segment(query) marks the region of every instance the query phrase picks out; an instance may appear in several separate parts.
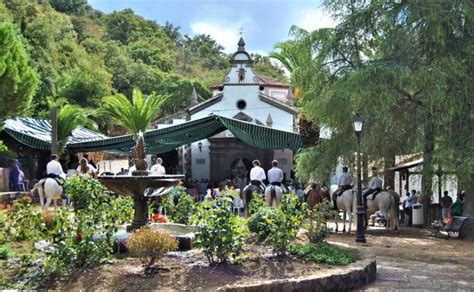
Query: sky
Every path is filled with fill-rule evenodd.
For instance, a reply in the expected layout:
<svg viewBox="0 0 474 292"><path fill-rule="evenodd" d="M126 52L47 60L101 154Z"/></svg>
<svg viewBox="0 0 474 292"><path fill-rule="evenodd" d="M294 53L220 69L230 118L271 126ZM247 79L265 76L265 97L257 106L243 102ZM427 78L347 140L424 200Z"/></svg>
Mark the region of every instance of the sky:
<svg viewBox="0 0 474 292"><path fill-rule="evenodd" d="M276 43L287 40L289 31L292 25L296 25L307 30L313 30L325 27L333 27L335 22L322 8L318 0L194 0L87 0L91 6L101 11L108 13L130 8L137 14L147 19L155 20L162 25L168 21L181 28L181 33L190 35L199 34L209 34L224 47L226 53L231 53L237 50L237 43L240 37L240 31L243 30L243 37L246 43L246 49L251 52L255 52L266 55L271 51Z"/></svg>

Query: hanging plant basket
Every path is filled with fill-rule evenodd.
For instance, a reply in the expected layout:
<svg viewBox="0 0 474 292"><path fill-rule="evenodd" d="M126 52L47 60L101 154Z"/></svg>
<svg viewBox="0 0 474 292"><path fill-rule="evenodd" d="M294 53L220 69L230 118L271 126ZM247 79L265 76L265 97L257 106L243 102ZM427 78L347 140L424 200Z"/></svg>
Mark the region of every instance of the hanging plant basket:
<svg viewBox="0 0 474 292"><path fill-rule="evenodd" d="M306 119L306 117L302 116L299 120L299 131L302 143L304 147L311 147L317 144L319 140L319 127L315 126L314 126L312 122Z"/></svg>

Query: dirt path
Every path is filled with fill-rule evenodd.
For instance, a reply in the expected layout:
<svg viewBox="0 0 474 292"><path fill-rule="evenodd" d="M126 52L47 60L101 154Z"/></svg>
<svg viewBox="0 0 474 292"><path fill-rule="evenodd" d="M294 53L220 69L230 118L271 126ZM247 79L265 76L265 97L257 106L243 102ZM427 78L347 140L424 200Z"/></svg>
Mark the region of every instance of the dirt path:
<svg viewBox="0 0 474 292"><path fill-rule="evenodd" d="M374 254L377 260L377 280L372 284L364 288L365 291L421 290L434 291L474 291L474 241L470 240L447 239L431 237L429 231L417 228L406 228L402 227L398 235L388 234L381 228L371 229L366 234L367 244L355 244L355 234L347 235L337 234L330 237L328 241L361 249Z"/></svg>

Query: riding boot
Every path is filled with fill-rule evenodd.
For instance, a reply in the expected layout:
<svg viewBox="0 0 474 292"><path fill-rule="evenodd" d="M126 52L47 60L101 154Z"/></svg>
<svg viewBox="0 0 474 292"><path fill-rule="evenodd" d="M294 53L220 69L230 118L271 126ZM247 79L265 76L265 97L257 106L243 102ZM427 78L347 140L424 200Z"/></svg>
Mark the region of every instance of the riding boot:
<svg viewBox="0 0 474 292"><path fill-rule="evenodd" d="M337 199L335 200L333 200L334 206L334 210L338 211L337 204Z"/></svg>

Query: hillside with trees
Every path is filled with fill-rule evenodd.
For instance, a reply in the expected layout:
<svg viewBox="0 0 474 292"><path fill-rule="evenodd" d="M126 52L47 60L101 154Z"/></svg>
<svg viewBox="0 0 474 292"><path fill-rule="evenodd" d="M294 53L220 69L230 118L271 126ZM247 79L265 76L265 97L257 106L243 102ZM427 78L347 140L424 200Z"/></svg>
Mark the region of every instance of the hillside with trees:
<svg viewBox="0 0 474 292"><path fill-rule="evenodd" d="M164 116L186 108L190 103L192 87L196 88L200 102L212 96L209 87L220 82L229 66L229 56L224 54L223 47L208 35L202 34L190 36L181 34L179 26L163 21L163 26L152 20L147 20L128 9L107 14L92 8L85 0L0 0L0 23L2 27L2 34L8 34L8 38L14 40L15 44L7 48L2 46L1 50L13 50L21 56L12 66L25 69L24 75L4 86L19 86L24 102L20 104L17 111L12 108L7 112L11 115L16 114L31 116L49 116L48 100L64 99L69 103L85 108L96 108L100 106L103 97L121 93L131 99L134 88L138 88L146 95L155 93L170 96L160 109L159 116ZM256 70L275 79L285 80L283 71L271 64L268 57L256 55ZM111 128L105 119L97 121L103 132ZM3 105L11 96L1 96L0 100ZM28 83L24 80L28 73L30 77Z"/></svg>

